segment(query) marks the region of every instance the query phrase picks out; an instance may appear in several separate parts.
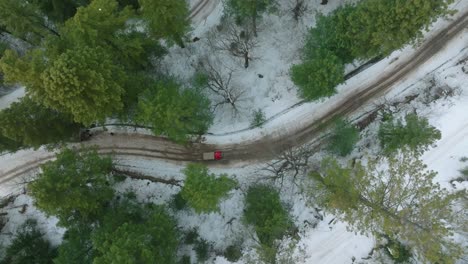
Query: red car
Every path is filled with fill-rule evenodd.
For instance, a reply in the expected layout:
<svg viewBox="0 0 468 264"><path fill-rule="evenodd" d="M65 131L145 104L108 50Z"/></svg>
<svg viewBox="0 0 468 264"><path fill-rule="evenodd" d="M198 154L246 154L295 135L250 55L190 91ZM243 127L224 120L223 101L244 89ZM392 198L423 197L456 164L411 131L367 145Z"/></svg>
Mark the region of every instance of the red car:
<svg viewBox="0 0 468 264"><path fill-rule="evenodd" d="M220 151L216 151L212 152L207 152L203 153L203 160L221 160L223 157L223 153Z"/></svg>

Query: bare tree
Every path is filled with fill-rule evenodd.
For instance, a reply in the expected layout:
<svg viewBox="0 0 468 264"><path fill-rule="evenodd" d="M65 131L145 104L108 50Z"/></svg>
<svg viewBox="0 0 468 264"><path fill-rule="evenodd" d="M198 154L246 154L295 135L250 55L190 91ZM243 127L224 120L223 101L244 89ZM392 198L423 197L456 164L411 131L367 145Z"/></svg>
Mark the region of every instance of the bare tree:
<svg viewBox="0 0 468 264"><path fill-rule="evenodd" d="M292 0L291 2L291 6L290 10L293 14L293 17L295 21L298 21L300 17L302 17L304 14L308 9L308 7L304 0Z"/></svg>
<svg viewBox="0 0 468 264"><path fill-rule="evenodd" d="M209 34L208 40L209 44L216 49L221 50L228 51L232 56L239 57L244 59L244 67L248 68L250 60L253 59L251 55L251 50L257 46L257 43L250 29L246 28L240 28L233 23L229 23L226 27L221 28L221 32L213 31ZM220 32L221 36L219 38L218 36Z"/></svg>
<svg viewBox="0 0 468 264"><path fill-rule="evenodd" d="M270 173L272 175L268 178L276 180L280 179L282 184L285 177L291 177L294 179L299 175L305 175L309 169L309 158L314 154L315 148L311 145L307 144L301 146L297 148L290 148L286 150L278 156L274 161L268 162L262 170Z"/></svg>
<svg viewBox="0 0 468 264"><path fill-rule="evenodd" d="M211 60L206 57L199 61L199 71L203 74L206 79L206 87L220 98L214 105L214 111L219 106L226 104L230 105L234 111L236 115L239 111L237 103L242 100L242 96L245 94L245 90L239 87L232 84L233 75L235 71L219 62L215 63Z"/></svg>

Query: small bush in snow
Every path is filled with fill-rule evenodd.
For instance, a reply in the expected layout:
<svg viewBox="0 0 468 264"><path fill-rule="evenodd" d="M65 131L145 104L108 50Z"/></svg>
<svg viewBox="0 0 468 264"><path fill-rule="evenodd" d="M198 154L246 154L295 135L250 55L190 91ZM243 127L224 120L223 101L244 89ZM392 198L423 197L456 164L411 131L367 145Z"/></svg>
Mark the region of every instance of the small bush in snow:
<svg viewBox="0 0 468 264"><path fill-rule="evenodd" d="M197 257L198 263L208 260L211 248L211 245L206 241L202 239L198 239L200 240L197 240L194 246L194 249L196 253Z"/></svg>
<svg viewBox="0 0 468 264"><path fill-rule="evenodd" d="M172 209L177 210L182 210L186 208L187 206L187 202L182 196L180 192L174 195L173 196L169 204Z"/></svg>
<svg viewBox="0 0 468 264"><path fill-rule="evenodd" d="M186 255L184 255L179 262L179 264L191 264L191 260L190 256Z"/></svg>
<svg viewBox="0 0 468 264"><path fill-rule="evenodd" d="M335 124L335 126L329 141L329 150L333 153L341 156L345 156L349 154L353 150L354 146L359 139L359 130L354 126L343 120L338 120Z"/></svg>
<svg viewBox="0 0 468 264"><path fill-rule="evenodd" d="M237 262L242 256L242 248L238 245L231 245L227 247L223 255L228 261L233 262Z"/></svg>
<svg viewBox="0 0 468 264"><path fill-rule="evenodd" d="M384 250L387 254L394 262L395 263L409 263L410 259L412 256L410 249L399 242L391 239L388 239L388 243L385 245Z"/></svg>
<svg viewBox="0 0 468 264"><path fill-rule="evenodd" d="M184 243L189 244L195 244L197 241L199 237L199 235L197 229L194 228L194 229L189 230L185 235Z"/></svg>
<svg viewBox="0 0 468 264"><path fill-rule="evenodd" d="M262 109L258 109L253 111L253 117L251 123L251 127L261 127L266 120L265 115L265 114Z"/></svg>

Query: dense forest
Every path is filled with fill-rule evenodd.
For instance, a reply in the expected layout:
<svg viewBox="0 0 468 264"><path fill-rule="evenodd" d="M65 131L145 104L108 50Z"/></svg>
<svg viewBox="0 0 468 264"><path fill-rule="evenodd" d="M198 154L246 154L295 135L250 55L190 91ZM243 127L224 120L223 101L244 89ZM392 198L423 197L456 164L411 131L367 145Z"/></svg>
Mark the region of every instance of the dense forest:
<svg viewBox="0 0 468 264"><path fill-rule="evenodd" d="M279 255L283 239L298 239L298 230L291 215L291 207L281 200L281 189L269 181L241 184L234 175L213 173L205 164L189 163L183 167L184 182L169 182L179 191L163 204L142 202L134 191L117 191L116 186L129 176L119 170L115 157L100 155L95 148L74 149L63 147L62 143L80 141L80 131L104 124L111 119L127 124L148 127L154 135L163 136L178 144L189 144L194 138L205 134L213 123L219 104L226 104L236 110L240 94L229 87L230 75L225 76L208 60L201 64L191 82L184 82L162 70L163 59L173 47L185 48L192 41L189 4L184 0L0 0L0 70L2 85L20 85L25 87L27 95L0 111L0 152L45 146L61 146L56 159L43 164L39 173L27 185L27 191L40 211L59 220L57 225L66 229L61 245L55 246L47 240L34 219L30 219L17 230L10 245L2 249L2 263L202 263L214 254L236 263L247 249L254 248L257 255L251 263L289 263ZM378 113L380 117L375 140L378 144L380 158L361 161L348 159L362 136L360 128L344 117L333 120L323 126L326 136L321 150L327 157L313 167L301 158L305 152L290 152L285 165L271 164L274 181L291 176L301 178L301 189L315 206L334 214L355 232L374 236L385 241L377 248L386 250L390 259L397 263L413 260L430 263L453 263L463 255L462 247L451 239L457 216L452 206L465 196L463 192L452 193L432 181L438 174L427 170L421 159L422 154L441 137L441 132L416 112L399 117L384 109ZM288 73L302 100L313 101L334 95L338 84L345 82L345 64L385 57L408 44L417 44L435 19L453 14L449 7L453 0L404 1L400 0L362 0L342 5L327 15L317 13L315 26L308 30L300 64L293 65ZM260 43L263 16L278 14L278 0L225 0L223 4L223 28L232 36L227 43L220 41L218 46L241 60L246 69L251 63L250 50ZM238 220L249 230L253 243L233 243L220 250L200 237L197 230L182 231L175 215L187 209L197 214L219 214L221 202L237 192L241 192L244 209ZM294 19L300 17L306 1L296 0L289 11ZM265 121L264 113L259 109L253 113L251 128L261 126ZM182 249L188 246L194 250L196 257L185 254ZM24 49L14 48L8 40L19 42ZM209 93L218 95L218 103Z"/></svg>

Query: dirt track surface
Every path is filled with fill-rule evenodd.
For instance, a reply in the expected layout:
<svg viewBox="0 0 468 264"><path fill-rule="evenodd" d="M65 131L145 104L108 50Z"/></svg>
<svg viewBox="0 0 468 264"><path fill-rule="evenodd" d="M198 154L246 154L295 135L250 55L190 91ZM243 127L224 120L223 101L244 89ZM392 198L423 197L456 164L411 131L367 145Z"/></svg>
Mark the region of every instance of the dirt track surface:
<svg viewBox="0 0 468 264"><path fill-rule="evenodd" d="M95 136L84 144L88 146L96 145L101 153L111 153L115 155L141 157L179 161L201 161L201 156L204 151L211 151L215 149L224 150L225 160L214 163L220 166L227 166L246 161L264 161L272 158L287 148L298 146L317 138L323 127L323 124L337 116L341 116L353 113L366 103L388 91L397 82L405 77L420 65L424 63L444 47L447 42L468 27L468 11L419 47L415 53L406 59L406 61L371 84L360 87L359 91L347 97L339 104L317 117L312 122L303 124L285 134L277 136L267 136L257 140L235 144L216 145L194 144L188 147L181 146L171 142L164 138L153 136L133 134L117 134L111 135L104 132ZM37 169L39 165L54 158L53 153L41 152L36 154L32 151L28 157L21 156L21 162L16 161L17 165L7 166L10 168L0 168L0 184L4 183L19 176Z"/></svg>

